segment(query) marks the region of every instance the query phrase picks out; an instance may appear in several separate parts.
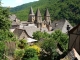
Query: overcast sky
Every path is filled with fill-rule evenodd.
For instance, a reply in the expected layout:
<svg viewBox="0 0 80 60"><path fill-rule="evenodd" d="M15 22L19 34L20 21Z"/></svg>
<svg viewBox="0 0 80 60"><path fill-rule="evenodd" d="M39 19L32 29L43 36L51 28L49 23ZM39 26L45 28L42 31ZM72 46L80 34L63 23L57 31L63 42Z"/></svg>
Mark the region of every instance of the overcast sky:
<svg viewBox="0 0 80 60"><path fill-rule="evenodd" d="M15 7L19 5L20 5L31 2L36 1L40 1L38 0L2 0L1 3L2 1L2 6L8 7L6 6L11 7Z"/></svg>

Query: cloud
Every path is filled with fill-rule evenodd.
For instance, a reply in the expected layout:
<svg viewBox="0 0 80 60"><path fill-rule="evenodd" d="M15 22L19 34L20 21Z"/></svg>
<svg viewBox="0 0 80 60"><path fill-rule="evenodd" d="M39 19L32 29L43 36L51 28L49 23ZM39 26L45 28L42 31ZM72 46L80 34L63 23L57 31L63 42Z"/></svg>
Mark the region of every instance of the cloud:
<svg viewBox="0 0 80 60"><path fill-rule="evenodd" d="M16 0L15 2L19 4L23 3L23 0Z"/></svg>

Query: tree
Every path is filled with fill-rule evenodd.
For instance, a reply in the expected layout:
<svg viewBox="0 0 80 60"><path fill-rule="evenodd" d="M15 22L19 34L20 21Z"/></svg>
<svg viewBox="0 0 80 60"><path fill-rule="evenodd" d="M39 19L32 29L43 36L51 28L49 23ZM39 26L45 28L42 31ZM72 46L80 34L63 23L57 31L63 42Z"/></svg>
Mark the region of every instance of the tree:
<svg viewBox="0 0 80 60"><path fill-rule="evenodd" d="M12 36L15 36L10 32L9 31L11 24L10 20L9 19L9 9L7 8L3 8L1 5L1 0L0 2L0 60L3 60L3 58L5 50L5 41L13 40L16 39Z"/></svg>
<svg viewBox="0 0 80 60"><path fill-rule="evenodd" d="M32 48L28 48L25 52L23 57L22 60L38 60L38 56L36 50Z"/></svg>
<svg viewBox="0 0 80 60"><path fill-rule="evenodd" d="M51 38L55 40L55 42L56 40L58 44L59 43L64 50L65 52L68 48L68 42L69 38L67 34L63 33L59 30L57 30L51 34Z"/></svg>
<svg viewBox="0 0 80 60"><path fill-rule="evenodd" d="M49 38L45 40L44 41L41 47L42 49L41 56L41 60L45 60L43 59L48 60L55 60L53 59L57 60L58 55L60 55L56 52L57 46L56 41L50 38Z"/></svg>
<svg viewBox="0 0 80 60"><path fill-rule="evenodd" d="M9 30L11 25L11 23L9 19L9 9L7 8L8 9L4 9L1 5L0 7L0 29L7 30Z"/></svg>
<svg viewBox="0 0 80 60"><path fill-rule="evenodd" d="M37 40L43 40L47 38L47 37L51 37L49 36L51 35L46 32L36 31L38 32L34 32L33 34L33 38Z"/></svg>

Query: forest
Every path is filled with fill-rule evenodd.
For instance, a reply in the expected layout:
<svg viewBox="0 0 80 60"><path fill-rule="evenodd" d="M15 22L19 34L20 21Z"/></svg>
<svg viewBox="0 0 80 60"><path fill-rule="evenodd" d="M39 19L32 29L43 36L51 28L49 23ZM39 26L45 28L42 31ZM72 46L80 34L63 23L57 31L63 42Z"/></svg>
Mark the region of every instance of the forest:
<svg viewBox="0 0 80 60"><path fill-rule="evenodd" d="M40 1L37 1L29 3L24 4L20 6L15 7L10 9L11 12L17 15L18 18L23 21L24 20L28 21L26 20L28 20L28 16L30 8L31 6L33 9L35 14L38 7L39 8L43 17L44 20L44 13L46 9L47 8L48 8L51 16L51 21L62 19L66 19L73 25L78 24L80 21L80 9L79 5L80 7L79 1L80 3L80 0L66 0L68 1L64 0L45 0L47 1L43 0L38 0Z"/></svg>

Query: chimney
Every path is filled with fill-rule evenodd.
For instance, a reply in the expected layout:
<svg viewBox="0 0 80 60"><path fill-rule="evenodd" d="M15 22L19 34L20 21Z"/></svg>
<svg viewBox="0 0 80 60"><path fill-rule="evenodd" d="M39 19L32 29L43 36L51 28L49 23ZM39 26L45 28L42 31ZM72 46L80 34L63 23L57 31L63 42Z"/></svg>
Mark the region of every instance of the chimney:
<svg viewBox="0 0 80 60"><path fill-rule="evenodd" d="M59 26L58 25L58 23L55 23L55 27Z"/></svg>
<svg viewBox="0 0 80 60"><path fill-rule="evenodd" d="M70 26L68 24L66 29L67 29L68 32L70 30Z"/></svg>

